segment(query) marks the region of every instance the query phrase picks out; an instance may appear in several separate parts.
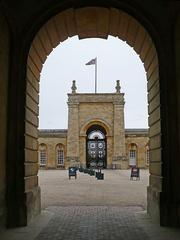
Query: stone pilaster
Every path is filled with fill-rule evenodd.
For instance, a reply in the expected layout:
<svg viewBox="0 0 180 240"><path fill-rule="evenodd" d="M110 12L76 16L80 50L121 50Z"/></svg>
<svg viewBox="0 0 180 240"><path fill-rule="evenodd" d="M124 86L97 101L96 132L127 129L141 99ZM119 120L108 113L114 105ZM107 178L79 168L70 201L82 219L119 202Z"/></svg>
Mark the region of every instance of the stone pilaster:
<svg viewBox="0 0 180 240"><path fill-rule="evenodd" d="M116 168L126 169L127 167L126 155L125 144L125 138L124 119L124 99L123 97L123 101L115 101L114 104L114 139L113 164Z"/></svg>
<svg viewBox="0 0 180 240"><path fill-rule="evenodd" d="M113 137L112 136L108 136L107 139L107 168L110 169L112 168L112 164L113 150Z"/></svg>
<svg viewBox="0 0 180 240"><path fill-rule="evenodd" d="M68 161L70 166L73 165L79 165L79 107L78 103L75 103L71 101L71 95L69 95L68 108L68 124L67 143L67 161ZM72 95L73 97L73 94Z"/></svg>
<svg viewBox="0 0 180 240"><path fill-rule="evenodd" d="M82 167L86 167L86 136L81 136L80 139L80 164Z"/></svg>

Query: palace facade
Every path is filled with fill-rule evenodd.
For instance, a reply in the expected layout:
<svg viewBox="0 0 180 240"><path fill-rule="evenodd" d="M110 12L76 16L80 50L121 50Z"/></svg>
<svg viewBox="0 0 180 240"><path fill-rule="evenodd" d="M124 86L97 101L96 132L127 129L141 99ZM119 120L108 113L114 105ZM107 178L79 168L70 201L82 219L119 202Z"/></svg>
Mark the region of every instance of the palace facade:
<svg viewBox="0 0 180 240"><path fill-rule="evenodd" d="M126 169L132 166L137 166L141 168L147 168L149 164L149 144L148 129L124 129L124 93L120 93L120 85L118 80L115 93L85 93L81 94L76 92L75 80L73 82L72 89L72 93L68 95L68 129L59 129L51 130L49 129L39 130L39 164L41 168L50 169L66 169L70 166L97 167L112 169Z"/></svg>

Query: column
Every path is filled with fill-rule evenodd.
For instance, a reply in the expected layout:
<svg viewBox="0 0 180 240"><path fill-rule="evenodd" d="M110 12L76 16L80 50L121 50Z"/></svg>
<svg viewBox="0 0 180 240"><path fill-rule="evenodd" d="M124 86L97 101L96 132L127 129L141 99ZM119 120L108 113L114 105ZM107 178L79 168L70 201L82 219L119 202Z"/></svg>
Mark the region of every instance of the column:
<svg viewBox="0 0 180 240"><path fill-rule="evenodd" d="M80 139L80 144L79 148L80 154L79 153L80 157L80 166L85 167L86 167L86 136L81 136Z"/></svg>
<svg viewBox="0 0 180 240"><path fill-rule="evenodd" d="M79 107L78 103L74 103L70 101L68 103L68 125L67 144L67 161L68 161L70 166L75 166L79 165L79 115Z"/></svg>
<svg viewBox="0 0 180 240"><path fill-rule="evenodd" d="M126 157L125 142L125 138L124 119L124 101L120 102L115 102L114 105L114 140L113 165L116 165L116 168L126 169L128 167Z"/></svg>

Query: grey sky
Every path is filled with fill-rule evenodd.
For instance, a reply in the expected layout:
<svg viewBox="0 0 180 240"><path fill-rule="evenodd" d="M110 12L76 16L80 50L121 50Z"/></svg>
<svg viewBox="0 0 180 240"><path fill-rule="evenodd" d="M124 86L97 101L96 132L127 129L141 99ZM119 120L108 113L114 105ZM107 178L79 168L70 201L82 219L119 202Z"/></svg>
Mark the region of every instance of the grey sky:
<svg viewBox="0 0 180 240"><path fill-rule="evenodd" d="M98 93L115 92L116 80L120 80L121 86L121 92L125 92L125 128L144 128L148 127L147 100L147 82L144 67L139 57L131 47L117 38L109 37L108 40L98 39L89 39L79 40L76 36L65 41L54 49L47 59L42 70L40 82L40 105L39 128L67 128L67 118L68 114L67 109L67 93L71 93L72 80L76 80L77 90L78 93L87 92L94 93L94 65L85 66L85 64L93 58L97 57L98 61Z"/></svg>

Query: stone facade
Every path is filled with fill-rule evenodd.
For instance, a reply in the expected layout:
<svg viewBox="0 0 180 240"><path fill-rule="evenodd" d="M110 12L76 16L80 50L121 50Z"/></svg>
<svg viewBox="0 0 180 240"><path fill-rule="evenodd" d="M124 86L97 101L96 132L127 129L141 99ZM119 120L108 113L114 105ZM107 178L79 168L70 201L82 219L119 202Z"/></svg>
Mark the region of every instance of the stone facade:
<svg viewBox="0 0 180 240"><path fill-rule="evenodd" d="M46 151L47 156L46 163L45 165L40 165L40 158L39 160L39 164L40 168L45 169L67 169L69 165L69 161L67 159L67 130L55 129L57 130L50 130L47 129L43 130L39 130L39 136L38 140L39 144L39 149L42 144L46 145ZM148 134L148 129L125 129L125 147L127 163L127 168L129 168L130 167L129 162L130 161L129 154L131 147L131 146L136 145L137 147L136 165L141 168L148 168L149 165L148 160L148 152L147 154L148 148L149 139ZM60 166L59 167L57 163L56 146L61 143L64 147L64 164ZM86 156L84 151L83 146L86 147L86 145L81 143L84 141L83 138L80 138L80 153L82 160ZM107 150L108 156L112 156L113 152L112 148L110 146L112 146L112 137L109 141L110 145L109 146ZM108 165L109 168L113 168L117 166L113 164L112 160ZM85 166L85 161L84 164Z"/></svg>
<svg viewBox="0 0 180 240"><path fill-rule="evenodd" d="M117 80L116 93L98 93L94 94L86 93L82 94L76 93L75 85L75 81L73 81L72 93L68 95L68 130L39 130L39 160L40 166L47 169L52 168L67 168L70 166L80 166L87 167L87 142L88 130L94 126L104 129L105 135L106 152L105 167L110 169L111 168L126 169L132 165L135 165L142 168L148 167L149 146L148 130L146 129L124 129L124 94L120 92L119 80L118 82Z"/></svg>

